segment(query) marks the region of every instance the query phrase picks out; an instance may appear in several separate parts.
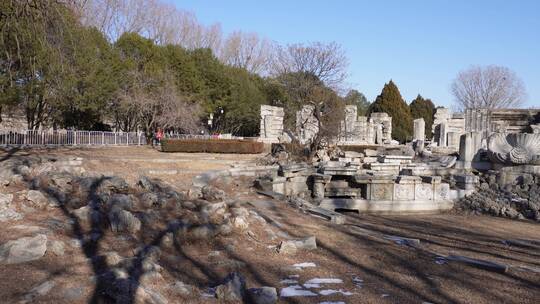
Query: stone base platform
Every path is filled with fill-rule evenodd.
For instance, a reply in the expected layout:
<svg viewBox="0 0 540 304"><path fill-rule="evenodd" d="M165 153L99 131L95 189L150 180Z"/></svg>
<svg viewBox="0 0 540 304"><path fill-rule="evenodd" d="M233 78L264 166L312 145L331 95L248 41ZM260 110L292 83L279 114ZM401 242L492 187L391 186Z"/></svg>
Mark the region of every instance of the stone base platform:
<svg viewBox="0 0 540 304"><path fill-rule="evenodd" d="M437 213L443 211L452 209L454 204L451 200L412 200L408 201L386 200L371 200L361 199L339 198L324 198L318 207L334 211L338 209L355 210L361 213L392 214L400 214Z"/></svg>

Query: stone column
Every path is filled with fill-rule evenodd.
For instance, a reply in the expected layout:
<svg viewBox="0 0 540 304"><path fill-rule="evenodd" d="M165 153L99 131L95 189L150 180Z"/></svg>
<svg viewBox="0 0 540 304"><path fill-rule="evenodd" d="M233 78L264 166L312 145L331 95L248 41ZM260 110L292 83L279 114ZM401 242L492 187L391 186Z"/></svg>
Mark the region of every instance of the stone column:
<svg viewBox="0 0 540 304"><path fill-rule="evenodd" d="M331 177L331 176L320 174L317 174L313 175L313 189L312 193L314 198L317 199L324 199L325 191L325 186Z"/></svg>
<svg viewBox="0 0 540 304"><path fill-rule="evenodd" d="M440 125L439 134L439 141L438 145L441 147L445 147L447 144L446 145L447 131L447 126L446 122L442 122Z"/></svg>
<svg viewBox="0 0 540 304"><path fill-rule="evenodd" d="M425 140L425 122L423 118L419 118L414 120L414 136L413 140Z"/></svg>

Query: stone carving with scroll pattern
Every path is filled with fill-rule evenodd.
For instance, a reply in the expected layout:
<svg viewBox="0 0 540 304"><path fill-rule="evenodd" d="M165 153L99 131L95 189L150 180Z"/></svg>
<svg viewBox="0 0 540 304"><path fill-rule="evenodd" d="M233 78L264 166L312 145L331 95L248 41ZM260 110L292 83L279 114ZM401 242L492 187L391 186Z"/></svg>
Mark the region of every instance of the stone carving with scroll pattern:
<svg viewBox="0 0 540 304"><path fill-rule="evenodd" d="M540 164L540 134L520 133L495 133L488 138L488 155L493 162L510 165Z"/></svg>

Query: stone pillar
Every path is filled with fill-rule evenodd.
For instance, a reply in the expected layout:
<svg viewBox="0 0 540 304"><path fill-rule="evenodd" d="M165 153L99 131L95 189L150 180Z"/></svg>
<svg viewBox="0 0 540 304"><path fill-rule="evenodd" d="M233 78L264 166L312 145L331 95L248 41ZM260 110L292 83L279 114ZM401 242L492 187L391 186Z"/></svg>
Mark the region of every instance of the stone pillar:
<svg viewBox="0 0 540 304"><path fill-rule="evenodd" d="M439 141L438 146L443 147L447 146L447 126L446 122L442 122L440 125L439 134Z"/></svg>
<svg viewBox="0 0 540 304"><path fill-rule="evenodd" d="M317 174L313 175L313 189L312 193L314 198L317 199L324 199L325 191L325 186L331 176L327 176L322 174Z"/></svg>
<svg viewBox="0 0 540 304"><path fill-rule="evenodd" d="M413 140L424 140L425 138L425 122L423 118L419 118L414 120L414 135Z"/></svg>

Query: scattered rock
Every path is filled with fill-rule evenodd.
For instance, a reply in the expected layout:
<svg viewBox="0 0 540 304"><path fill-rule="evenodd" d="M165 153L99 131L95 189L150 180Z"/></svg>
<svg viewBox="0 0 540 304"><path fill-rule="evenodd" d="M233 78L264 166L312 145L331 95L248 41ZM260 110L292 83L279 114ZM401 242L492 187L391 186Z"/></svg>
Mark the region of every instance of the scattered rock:
<svg viewBox="0 0 540 304"><path fill-rule="evenodd" d="M143 194L142 193L140 200L141 204L146 208L151 208L156 205L158 204L159 199L156 193L147 192Z"/></svg>
<svg viewBox="0 0 540 304"><path fill-rule="evenodd" d="M124 194L128 192L129 187L126 181L123 179L117 176L114 176L110 177L106 177L102 178L101 183L100 182L98 192L110 194L115 193L124 193Z"/></svg>
<svg viewBox="0 0 540 304"><path fill-rule="evenodd" d="M50 251L57 256L63 256L65 253L65 246L64 242L56 240L52 240L54 241L50 241L48 245L48 251Z"/></svg>
<svg viewBox="0 0 540 304"><path fill-rule="evenodd" d="M69 301L76 301L82 298L84 294L84 287L76 287L72 288L69 288L64 291L64 298L68 300Z"/></svg>
<svg viewBox="0 0 540 304"><path fill-rule="evenodd" d="M224 283L216 287L216 296L220 301L238 302L242 303L245 295L245 281L243 277L238 273L235 272L231 273L225 278Z"/></svg>
<svg viewBox="0 0 540 304"><path fill-rule="evenodd" d="M29 190L26 194L26 200L31 202L33 207L39 208L42 209L48 206L49 204L49 200L41 191L33 190Z"/></svg>
<svg viewBox="0 0 540 304"><path fill-rule="evenodd" d="M191 295L194 291L194 287L191 285L186 284L180 281L176 281L171 285L169 286L169 290L174 294L186 297Z"/></svg>
<svg viewBox="0 0 540 304"><path fill-rule="evenodd" d="M125 259L116 252L112 251L111 252L107 252L104 256L104 260L108 267L115 267L119 265L119 264Z"/></svg>
<svg viewBox="0 0 540 304"><path fill-rule="evenodd" d="M273 304L277 302L278 298L278 296L276 288L272 287L263 287L259 288L252 288L248 290L248 294L251 301L255 304Z"/></svg>
<svg viewBox="0 0 540 304"><path fill-rule="evenodd" d="M222 190L210 185L209 185L202 187L201 192L202 198L209 201L221 201L225 199L225 192Z"/></svg>
<svg viewBox="0 0 540 304"><path fill-rule="evenodd" d="M0 208L4 206L7 207L10 205L13 199L13 194L8 194L0 193Z"/></svg>
<svg viewBox="0 0 540 304"><path fill-rule="evenodd" d="M247 229L249 226L248 222L247 221L244 217L240 216L236 216L231 221L233 226L238 229L243 230Z"/></svg>
<svg viewBox="0 0 540 304"><path fill-rule="evenodd" d="M278 247L278 251L279 253L290 254L295 254L297 250L313 250L317 249L316 240L317 239L313 236L302 239L282 241Z"/></svg>
<svg viewBox="0 0 540 304"><path fill-rule="evenodd" d="M47 236L43 234L39 234L33 237L25 237L14 240L9 241L0 246L0 262L8 264L13 264L26 262L36 260L41 258L45 253L47 249Z"/></svg>
<svg viewBox="0 0 540 304"><path fill-rule="evenodd" d="M167 304L168 300L163 296L156 291L153 290L147 287L139 286L136 293L135 300L135 304Z"/></svg>
<svg viewBox="0 0 540 304"><path fill-rule="evenodd" d="M133 206L133 203L131 199L128 195L124 194L112 194L107 201L107 204L106 204L109 209L117 209L132 210Z"/></svg>
<svg viewBox="0 0 540 304"><path fill-rule="evenodd" d="M141 226L141 221L130 212L126 210L113 209L108 216L112 232L129 232L134 233L140 230Z"/></svg>
<svg viewBox="0 0 540 304"><path fill-rule="evenodd" d="M46 281L39 285L33 288L26 294L21 302L24 303L29 303L34 302L35 299L41 296L47 295L56 284L55 282L48 280L50 281Z"/></svg>

